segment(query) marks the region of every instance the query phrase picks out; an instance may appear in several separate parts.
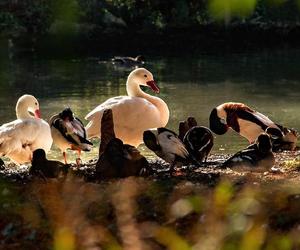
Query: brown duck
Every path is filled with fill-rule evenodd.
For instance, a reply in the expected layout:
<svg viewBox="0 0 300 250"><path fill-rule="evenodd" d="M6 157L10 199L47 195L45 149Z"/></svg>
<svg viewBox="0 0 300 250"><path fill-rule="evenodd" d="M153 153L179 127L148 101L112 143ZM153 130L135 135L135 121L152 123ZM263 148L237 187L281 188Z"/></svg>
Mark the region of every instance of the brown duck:
<svg viewBox="0 0 300 250"><path fill-rule="evenodd" d="M289 150L295 150L297 141L298 134L295 130L286 128L276 123L271 120L265 115L261 113L256 111L243 103L227 102L220 105L214 108L211 112L209 119L210 125L210 129L215 133L219 135L225 134L230 128L235 131L248 140L250 144L255 142L256 138L269 127L279 130L283 133L282 140L284 143L284 149Z"/></svg>
<svg viewBox="0 0 300 250"><path fill-rule="evenodd" d="M272 145L271 140L269 135L265 133L261 133L253 144L249 145L247 148L238 152L224 162L223 167L235 168L236 169L246 170L265 171L271 169L275 163L275 159L272 150Z"/></svg>
<svg viewBox="0 0 300 250"><path fill-rule="evenodd" d="M97 177L101 179L118 178L122 178L130 176L138 176L145 173L149 174L150 170L146 158L140 154L140 152L133 146L124 143L119 139L115 137L114 128L112 109L108 109L104 111L103 116L101 120L101 142L99 152L99 159L96 165L96 173Z"/></svg>
<svg viewBox="0 0 300 250"><path fill-rule="evenodd" d="M197 126L197 122L195 118L193 117L188 117L186 121L183 121L179 123L179 137L183 142L191 157L195 160L199 162L207 161L206 160L210 153L214 143L214 139L211 130L203 126Z"/></svg>
<svg viewBox="0 0 300 250"><path fill-rule="evenodd" d="M46 157L46 152L42 149L38 149L33 152L33 155L31 165L32 165L29 171L30 174L33 175L45 178L58 178L58 177L66 175L68 171L69 167L69 166L64 164L59 161L48 160Z"/></svg>

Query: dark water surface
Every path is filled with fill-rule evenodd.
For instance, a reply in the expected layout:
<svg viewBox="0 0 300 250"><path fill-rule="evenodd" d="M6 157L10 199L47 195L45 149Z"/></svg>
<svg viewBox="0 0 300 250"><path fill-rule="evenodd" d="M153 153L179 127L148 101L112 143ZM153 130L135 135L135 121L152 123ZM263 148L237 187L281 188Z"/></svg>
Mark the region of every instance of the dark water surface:
<svg viewBox="0 0 300 250"><path fill-rule="evenodd" d="M191 115L196 117L201 125L207 126L209 114L212 108L224 102L229 101L243 102L269 116L272 120L289 127L293 127L300 130L300 50L277 50L275 51L265 51L240 54L204 54L195 56L177 57L169 57L145 55L149 59L145 67L152 72L161 90L160 97L165 100L169 107L171 114L168 127L176 130L179 121ZM116 68L108 62L109 56L99 55L92 58L44 59L31 56L19 58L0 57L0 120L1 124L15 119L15 104L19 96L26 93L35 95L39 99L42 116L47 119L53 114L60 111L66 106L70 106L77 116L83 119L86 114L96 106L110 97L126 94L125 85L129 70ZM216 137L214 151L234 152L244 147L248 143L232 131L225 135ZM49 154L50 158L62 158L57 148L53 147L53 151ZM98 153L96 147L93 152L85 154L84 159L90 159ZM142 148L145 154L149 153Z"/></svg>

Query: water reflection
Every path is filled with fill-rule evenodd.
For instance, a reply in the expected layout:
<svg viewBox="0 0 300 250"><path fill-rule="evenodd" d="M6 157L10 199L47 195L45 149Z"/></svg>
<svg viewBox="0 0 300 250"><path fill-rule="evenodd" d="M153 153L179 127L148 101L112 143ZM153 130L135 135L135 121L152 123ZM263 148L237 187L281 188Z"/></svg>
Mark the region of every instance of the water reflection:
<svg viewBox="0 0 300 250"><path fill-rule="evenodd" d="M177 58L170 58L152 57L150 61L145 67L152 71L161 89L160 97L168 103L171 113L169 127L173 129L177 128L178 121L184 119L189 115L195 116L201 124L207 126L209 113L214 106L227 101L233 101L244 102L251 106L268 115L275 121L300 130L299 122L300 118L299 108L300 100L299 79L300 51L275 51L271 53L267 52L247 54L215 55L203 55L195 57ZM0 118L1 124L15 119L14 105L19 96L25 93L33 94L39 99L43 117L48 117L68 106L83 120L84 116L97 105L111 96L126 95L125 83L129 71L114 68L110 63L99 62L102 58L47 60L43 60L36 58L6 60L2 58L0 72L0 103L1 107ZM226 152L233 152L245 146L247 142L232 132L216 138L215 151L222 150ZM58 157L62 160L59 150L55 148L49 157ZM90 158L98 153L96 147L91 154L86 154L86 158Z"/></svg>

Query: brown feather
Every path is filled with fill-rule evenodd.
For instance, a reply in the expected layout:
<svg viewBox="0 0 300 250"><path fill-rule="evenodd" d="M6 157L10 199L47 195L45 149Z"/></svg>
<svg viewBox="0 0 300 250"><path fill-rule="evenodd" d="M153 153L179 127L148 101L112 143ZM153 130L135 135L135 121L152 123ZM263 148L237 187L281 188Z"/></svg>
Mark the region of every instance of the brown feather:
<svg viewBox="0 0 300 250"><path fill-rule="evenodd" d="M189 128L190 129L193 127L197 126L197 122L195 118L193 117L189 117L188 116L187 121Z"/></svg>
<svg viewBox="0 0 300 250"><path fill-rule="evenodd" d="M99 150L99 156L103 153L107 145L110 141L111 139L115 138L114 126L113 119L113 114L111 109L106 109L105 111L104 109L103 115L101 121L101 142Z"/></svg>
<svg viewBox="0 0 300 250"><path fill-rule="evenodd" d="M185 135L189 129L188 125L186 121L182 121L179 123L179 127L178 131L179 129L179 134L178 136L181 141L183 141L183 139Z"/></svg>
<svg viewBox="0 0 300 250"><path fill-rule="evenodd" d="M189 130L193 127L197 126L197 122L195 118L193 117L188 117L185 121L181 121L179 124L179 130L178 128L179 133L178 137L182 142L185 135L188 131Z"/></svg>
<svg viewBox="0 0 300 250"><path fill-rule="evenodd" d="M239 109L240 110L242 110L253 113L256 111L252 109L246 105L242 103L239 103L229 102L224 104L223 105L224 110L228 113L229 112L233 112Z"/></svg>

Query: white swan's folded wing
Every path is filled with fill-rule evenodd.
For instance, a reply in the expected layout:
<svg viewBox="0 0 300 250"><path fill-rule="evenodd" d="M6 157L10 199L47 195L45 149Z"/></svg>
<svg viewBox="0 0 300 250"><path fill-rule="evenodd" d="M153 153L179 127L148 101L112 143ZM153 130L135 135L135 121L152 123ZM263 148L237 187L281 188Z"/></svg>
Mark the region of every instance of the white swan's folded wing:
<svg viewBox="0 0 300 250"><path fill-rule="evenodd" d="M11 152L21 150L31 145L31 143L37 138L37 133L40 129L40 124L31 118L27 120L16 120L12 122L5 124L0 127L0 154L3 155L9 154Z"/></svg>

